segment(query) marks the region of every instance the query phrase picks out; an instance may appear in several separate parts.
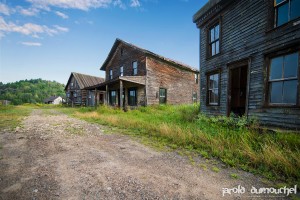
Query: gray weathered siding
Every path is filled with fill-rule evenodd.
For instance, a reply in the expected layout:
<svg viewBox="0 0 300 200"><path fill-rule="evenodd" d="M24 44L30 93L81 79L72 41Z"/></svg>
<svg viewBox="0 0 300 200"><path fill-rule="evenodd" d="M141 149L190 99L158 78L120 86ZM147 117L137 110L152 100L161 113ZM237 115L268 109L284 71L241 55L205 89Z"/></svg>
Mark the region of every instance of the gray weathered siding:
<svg viewBox="0 0 300 200"><path fill-rule="evenodd" d="M263 124L291 128L300 128L300 108L271 108L266 105L265 97L267 89L265 84L267 80L267 68L266 59L271 53L275 53L281 50L287 50L291 47L297 47L299 52L300 40L300 23L296 20L274 29L274 21L273 0L264 1L258 0L241 0L239 1L234 1L206 23L202 24L200 28L200 46L201 100L201 111L208 114L217 115L226 115L228 98L227 92L228 88L228 64L237 61L245 59L250 60L250 79L248 105L248 115L259 119ZM210 71L217 69L218 67L221 71L221 97L219 106L206 106L206 83L207 79L205 74ZM216 20L220 20L221 36L220 54L211 58L207 58L207 51L208 29Z"/></svg>

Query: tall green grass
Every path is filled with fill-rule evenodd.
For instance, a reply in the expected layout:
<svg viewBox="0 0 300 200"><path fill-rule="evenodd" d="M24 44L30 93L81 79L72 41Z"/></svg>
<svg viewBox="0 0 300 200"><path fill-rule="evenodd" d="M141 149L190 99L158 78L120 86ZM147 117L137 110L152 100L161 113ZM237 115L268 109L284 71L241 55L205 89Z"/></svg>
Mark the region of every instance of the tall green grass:
<svg viewBox="0 0 300 200"><path fill-rule="evenodd" d="M162 106L155 106L141 107L135 110L131 110L127 112L103 106L97 109L89 108L65 109L66 112L87 121L110 125L128 129L139 135L146 135L155 138L160 138L172 147L176 147L192 149L205 157L213 157L218 158L228 165L248 171L261 174L270 179L288 182L299 182L300 178L300 135L292 132L276 132L258 131L256 120L249 120L245 118L207 117L198 113L199 106L195 105L172 106L164 105Z"/></svg>
<svg viewBox="0 0 300 200"><path fill-rule="evenodd" d="M29 115L32 110L32 107L27 105L15 106L10 106L12 105L5 106L1 105L0 108L0 130L12 130L18 126L20 126L21 123L24 117Z"/></svg>

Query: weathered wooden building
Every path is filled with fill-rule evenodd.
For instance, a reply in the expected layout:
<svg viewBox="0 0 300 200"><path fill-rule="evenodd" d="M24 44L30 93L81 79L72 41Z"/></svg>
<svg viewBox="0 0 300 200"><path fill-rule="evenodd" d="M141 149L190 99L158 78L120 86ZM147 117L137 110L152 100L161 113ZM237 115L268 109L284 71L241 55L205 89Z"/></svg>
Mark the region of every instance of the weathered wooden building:
<svg viewBox="0 0 300 200"><path fill-rule="evenodd" d="M299 67L300 33L300 0L209 0L193 17L194 22L200 30L200 49L201 111L210 115L227 115L231 113L258 118L263 125L276 126L300 129L300 91L299 80L300 72Z"/></svg>
<svg viewBox="0 0 300 200"><path fill-rule="evenodd" d="M105 94L105 92L103 91L99 91L95 90L93 86L97 85L105 81L104 80L103 78L88 75L72 72L65 87L66 95L66 104L74 106L74 105L83 106L94 106L98 104L103 102Z"/></svg>
<svg viewBox="0 0 300 200"><path fill-rule="evenodd" d="M198 101L199 97L198 88L199 71L186 65L161 56L154 53L118 39L117 38L107 58L100 69L106 71L106 81L98 85L97 90L106 90L106 103L113 106L124 107L130 107L160 104L191 104Z"/></svg>

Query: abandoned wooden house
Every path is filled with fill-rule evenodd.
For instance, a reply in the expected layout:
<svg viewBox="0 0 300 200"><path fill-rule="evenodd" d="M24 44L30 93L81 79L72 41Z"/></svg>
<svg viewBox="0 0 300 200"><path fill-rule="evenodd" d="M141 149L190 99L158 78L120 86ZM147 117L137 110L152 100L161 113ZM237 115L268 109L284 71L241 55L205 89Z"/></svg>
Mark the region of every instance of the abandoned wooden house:
<svg viewBox="0 0 300 200"><path fill-rule="evenodd" d="M132 107L159 104L191 104L198 101L199 97L198 89L199 87L199 71L186 65L161 56L154 53L118 39L117 38L107 58L100 69L106 71L106 81L100 84L96 88L99 90L106 91L106 104L119 107Z"/></svg>
<svg viewBox="0 0 300 200"><path fill-rule="evenodd" d="M105 81L104 80L103 78L88 75L72 72L65 87L66 97L66 102L68 105L75 106L73 105L82 106L94 106L102 103L104 98L105 92L92 89L90 89L92 86L97 85Z"/></svg>
<svg viewBox="0 0 300 200"><path fill-rule="evenodd" d="M265 1L257 0L209 0L193 17L193 21L200 30L200 63L201 111L209 115L228 115L232 113L257 118L263 125L300 129L300 89L299 78L300 74L299 65L300 39L300 0L269 0Z"/></svg>
<svg viewBox="0 0 300 200"><path fill-rule="evenodd" d="M62 103L63 101L62 97L58 96L53 96L49 97L45 99L44 98L44 103L47 104L52 104L57 105Z"/></svg>

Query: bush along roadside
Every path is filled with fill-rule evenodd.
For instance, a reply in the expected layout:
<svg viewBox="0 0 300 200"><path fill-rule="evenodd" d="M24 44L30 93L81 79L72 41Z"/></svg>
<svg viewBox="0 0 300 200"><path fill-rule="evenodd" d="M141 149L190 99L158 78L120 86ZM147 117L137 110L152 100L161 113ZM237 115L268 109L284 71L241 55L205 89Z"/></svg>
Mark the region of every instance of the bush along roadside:
<svg viewBox="0 0 300 200"><path fill-rule="evenodd" d="M74 109L64 108L63 111L68 114L91 122L124 128L139 136L151 137L156 141L160 141L169 146L188 149L195 151L208 158L213 157L220 159L229 166L260 174L271 180L283 181L292 184L299 183L300 177L300 134L293 132L268 131L258 128L257 120L244 117L237 118L233 116L229 117L208 117L198 113L199 105L183 105L179 106L162 105L156 106L141 107L137 109L124 112L118 109L102 106L97 109L89 108L76 108Z"/></svg>

